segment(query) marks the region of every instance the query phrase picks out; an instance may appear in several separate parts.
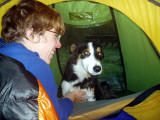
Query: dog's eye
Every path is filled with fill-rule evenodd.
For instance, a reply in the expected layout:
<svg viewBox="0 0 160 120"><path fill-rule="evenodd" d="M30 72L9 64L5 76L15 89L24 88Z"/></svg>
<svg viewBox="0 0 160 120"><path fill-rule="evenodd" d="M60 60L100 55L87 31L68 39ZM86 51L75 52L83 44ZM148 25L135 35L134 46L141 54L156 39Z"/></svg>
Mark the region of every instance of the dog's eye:
<svg viewBox="0 0 160 120"><path fill-rule="evenodd" d="M102 57L104 55L100 52L97 54Z"/></svg>
<svg viewBox="0 0 160 120"><path fill-rule="evenodd" d="M84 55L90 56L89 55L91 54L87 51L84 51Z"/></svg>

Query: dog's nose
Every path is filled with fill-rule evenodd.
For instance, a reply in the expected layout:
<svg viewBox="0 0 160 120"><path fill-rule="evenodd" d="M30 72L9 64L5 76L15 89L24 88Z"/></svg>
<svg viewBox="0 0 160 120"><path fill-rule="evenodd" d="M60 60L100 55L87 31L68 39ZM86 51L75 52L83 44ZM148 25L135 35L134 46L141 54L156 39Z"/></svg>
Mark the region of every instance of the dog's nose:
<svg viewBox="0 0 160 120"><path fill-rule="evenodd" d="M93 70L96 72L100 72L101 68L100 66L94 66Z"/></svg>

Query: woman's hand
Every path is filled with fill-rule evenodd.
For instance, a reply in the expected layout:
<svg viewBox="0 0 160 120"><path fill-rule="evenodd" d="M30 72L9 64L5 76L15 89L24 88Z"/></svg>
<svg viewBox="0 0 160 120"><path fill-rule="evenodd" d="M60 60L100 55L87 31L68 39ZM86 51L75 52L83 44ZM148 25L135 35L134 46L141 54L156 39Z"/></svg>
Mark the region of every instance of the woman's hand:
<svg viewBox="0 0 160 120"><path fill-rule="evenodd" d="M86 92L78 90L75 90L75 91L68 93L65 97L69 98L70 99L74 102L84 101L86 99L83 97L86 93Z"/></svg>

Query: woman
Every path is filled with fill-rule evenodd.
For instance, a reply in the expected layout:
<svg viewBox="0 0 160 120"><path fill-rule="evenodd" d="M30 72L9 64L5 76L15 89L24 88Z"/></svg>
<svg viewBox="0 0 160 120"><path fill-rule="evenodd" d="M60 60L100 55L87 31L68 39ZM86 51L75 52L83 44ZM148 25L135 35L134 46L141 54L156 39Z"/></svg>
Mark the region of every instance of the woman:
<svg viewBox="0 0 160 120"><path fill-rule="evenodd" d="M57 48L61 48L61 44L59 40L60 35L64 34L64 26L62 18L60 14L54 9L47 6L40 2L33 0L21 0L18 4L11 7L3 17L2 20L2 38L5 40L6 44L0 46L0 53L4 54L17 60L24 64L25 68L32 73L35 77L39 79L49 96L57 112L60 119L63 120L68 119L69 115L70 115L73 108L73 102L79 101L83 101L84 99L82 96L86 93L82 91L75 91L70 93L63 98L58 101L57 94L58 88L56 84L54 79L53 72L49 66L50 63Z"/></svg>

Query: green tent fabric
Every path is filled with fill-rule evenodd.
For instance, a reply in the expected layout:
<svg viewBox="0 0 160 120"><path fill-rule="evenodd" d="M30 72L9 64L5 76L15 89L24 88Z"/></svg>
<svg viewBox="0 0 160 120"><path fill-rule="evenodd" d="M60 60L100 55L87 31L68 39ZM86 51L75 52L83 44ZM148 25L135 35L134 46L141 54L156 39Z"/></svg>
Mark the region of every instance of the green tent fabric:
<svg viewBox="0 0 160 120"><path fill-rule="evenodd" d="M143 31L132 21L123 14L120 12L115 10L115 14L117 26L118 26L118 30L120 41L122 52L125 68L127 84L127 88L132 91L138 92L139 91L145 90L155 85L160 83L160 62L159 58L155 52L155 51L152 46L149 39Z"/></svg>
<svg viewBox="0 0 160 120"><path fill-rule="evenodd" d="M112 18L112 17L108 6L101 4L95 3L84 1L73 1L69 2L64 2L56 3L55 5L55 9L59 11L63 16L64 20L65 23L73 26L76 27L76 26L81 27L85 27L94 25L95 26L101 25L113 19ZM104 14L100 14L103 13L103 12L105 11L105 13Z"/></svg>

